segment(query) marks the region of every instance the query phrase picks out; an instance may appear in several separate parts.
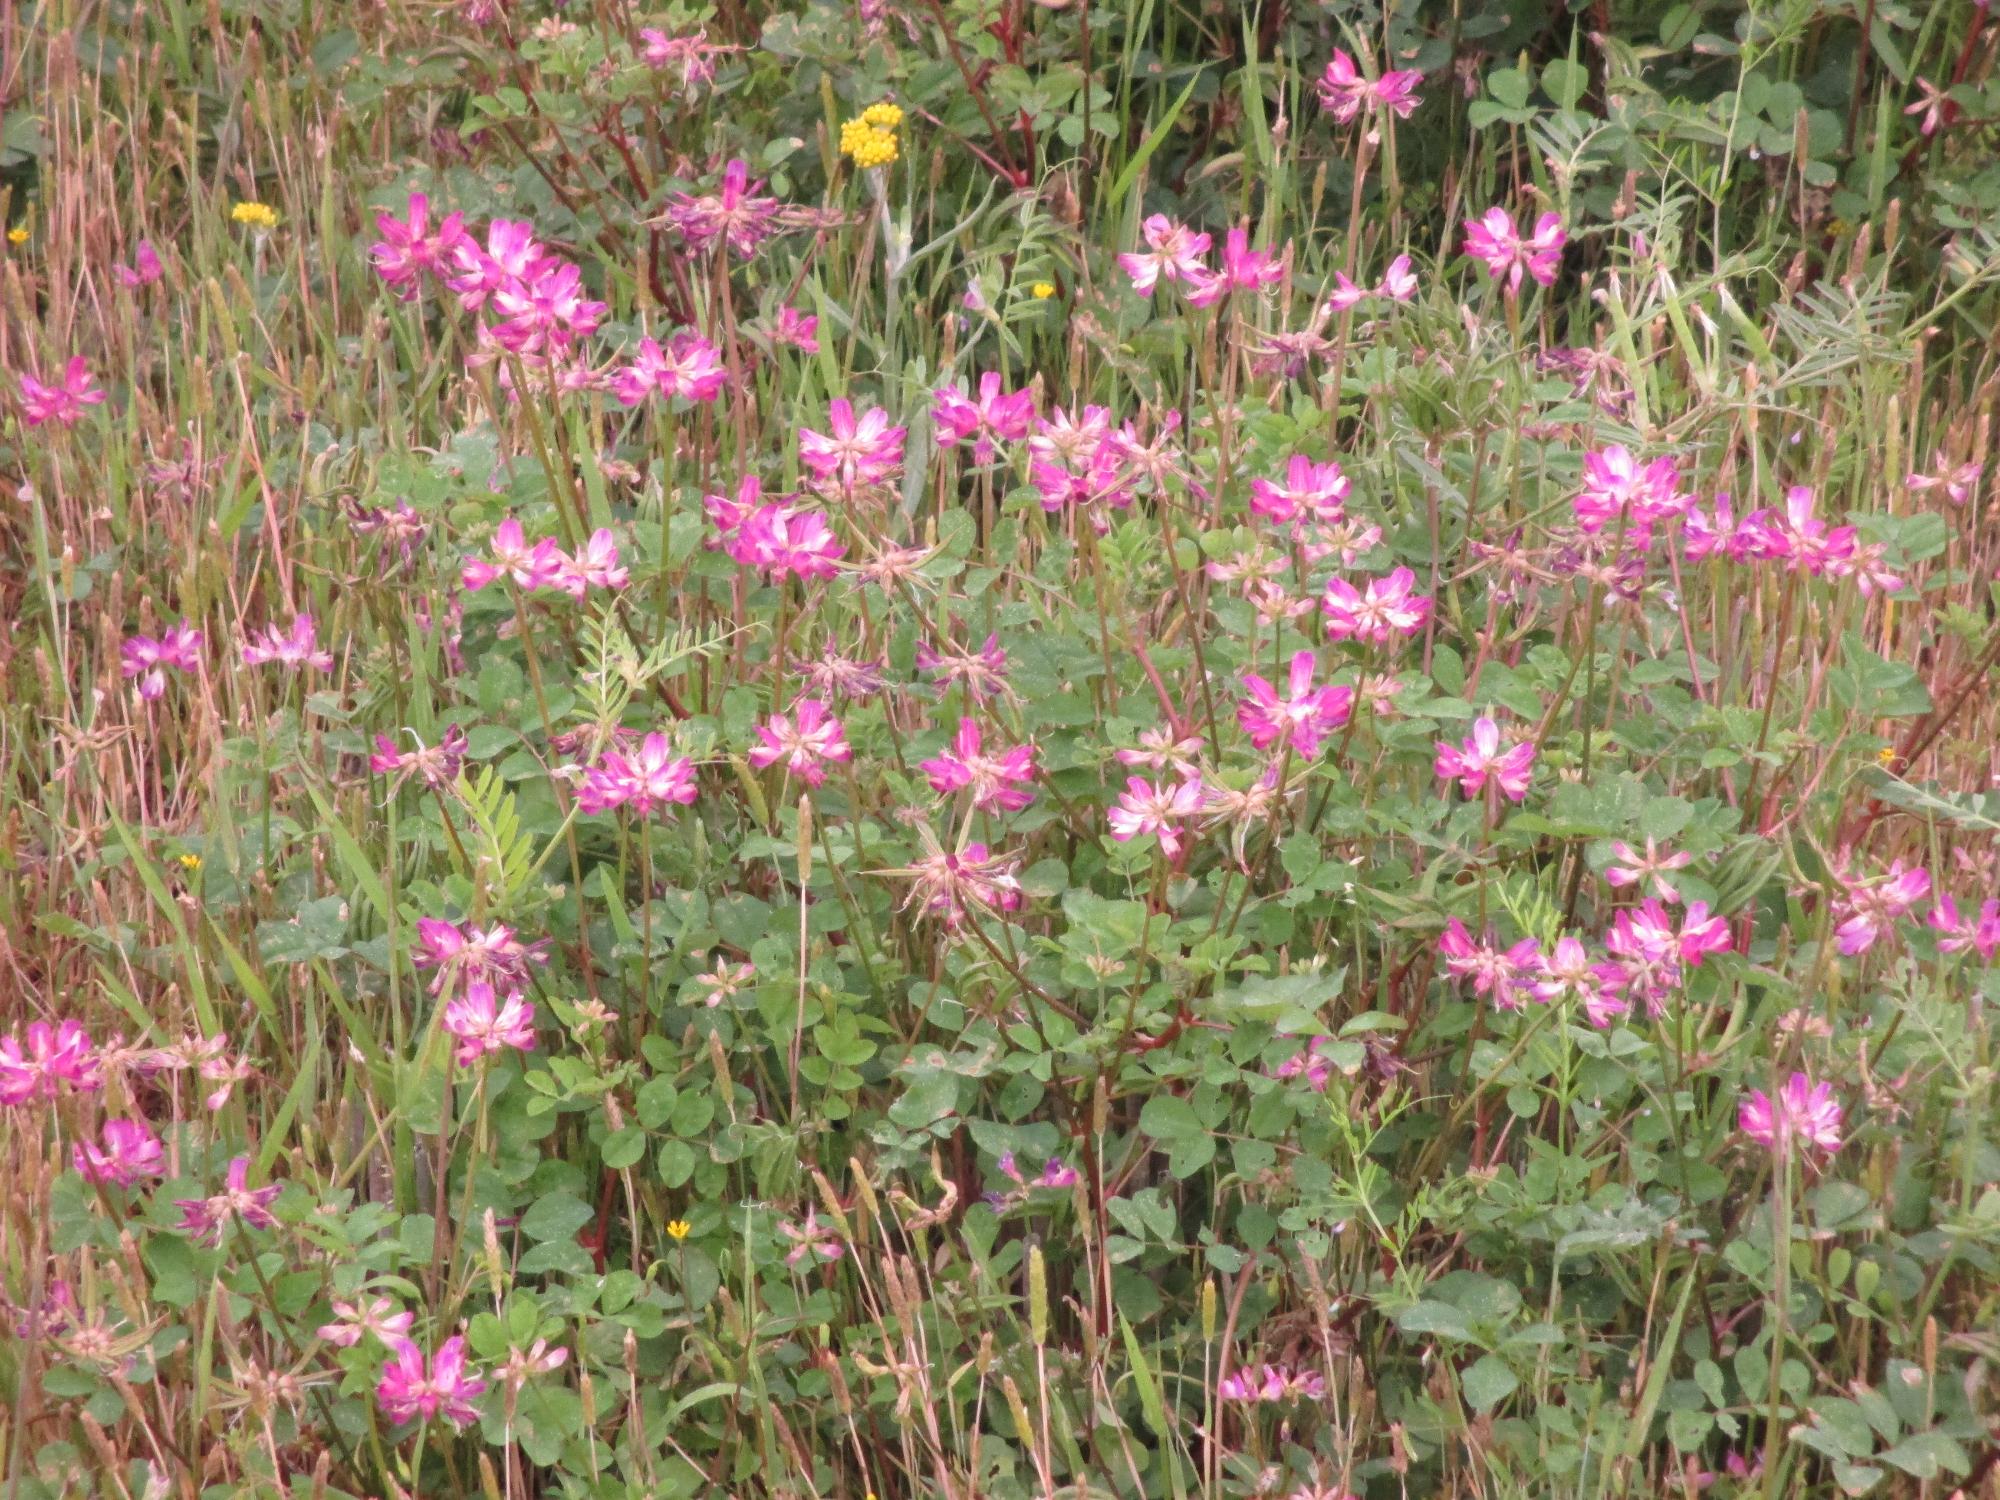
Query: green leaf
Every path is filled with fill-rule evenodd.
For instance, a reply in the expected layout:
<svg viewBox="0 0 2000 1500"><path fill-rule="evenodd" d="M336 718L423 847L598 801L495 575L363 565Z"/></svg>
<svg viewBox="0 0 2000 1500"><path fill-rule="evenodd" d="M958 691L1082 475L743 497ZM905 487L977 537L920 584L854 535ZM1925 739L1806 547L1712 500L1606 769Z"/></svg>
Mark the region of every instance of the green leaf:
<svg viewBox="0 0 2000 1500"><path fill-rule="evenodd" d="M1461 1386L1465 1399L1475 1412L1483 1414L1490 1411L1518 1388L1519 1380L1506 1362L1495 1355L1487 1354L1480 1358L1464 1371L1461 1377Z"/></svg>
<svg viewBox="0 0 2000 1500"><path fill-rule="evenodd" d="M1396 1316L1397 1328L1408 1334L1429 1334L1461 1341L1471 1341L1474 1336L1468 1317L1458 1308L1443 1302L1425 1300L1408 1307Z"/></svg>
<svg viewBox="0 0 2000 1500"><path fill-rule="evenodd" d="M543 1195L521 1217L519 1228L524 1236L538 1242L571 1239L594 1218L594 1210L571 1193L558 1190Z"/></svg>
<svg viewBox="0 0 2000 1500"><path fill-rule="evenodd" d="M612 1170L622 1170L633 1165L643 1157L648 1142L645 1131L635 1126L627 1126L612 1133L604 1139L601 1153L604 1166Z"/></svg>

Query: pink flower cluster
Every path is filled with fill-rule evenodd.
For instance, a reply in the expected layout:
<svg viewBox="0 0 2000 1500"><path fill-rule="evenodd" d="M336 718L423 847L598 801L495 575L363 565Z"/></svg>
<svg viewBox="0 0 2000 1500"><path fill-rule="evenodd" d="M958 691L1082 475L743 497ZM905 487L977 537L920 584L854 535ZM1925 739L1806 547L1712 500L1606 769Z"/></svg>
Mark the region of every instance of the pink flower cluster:
<svg viewBox="0 0 2000 1500"><path fill-rule="evenodd" d="M140 700L153 701L164 695L167 668L192 673L200 669L199 651L204 637L184 620L169 628L158 639L136 634L126 640L121 649L121 671L123 676L138 679L135 690Z"/></svg>
<svg viewBox="0 0 2000 1500"><path fill-rule="evenodd" d="M1381 109L1406 120L1412 115L1420 102L1415 91L1423 76L1415 70L1390 70L1373 81L1364 77L1349 54L1336 48L1316 88L1323 106L1339 124L1352 123L1364 109Z"/></svg>
<svg viewBox="0 0 2000 1500"><path fill-rule="evenodd" d="M467 557L461 565L461 582L466 589L474 592L503 577L527 592L552 587L581 600L592 586L618 591L629 583L629 572L622 566L615 537L608 528L598 528L574 554L565 551L553 538L543 538L529 545L520 521L510 517L497 526L486 558Z"/></svg>
<svg viewBox="0 0 2000 1500"><path fill-rule="evenodd" d="M442 1343L427 1363L421 1348L408 1338L397 1338L391 1345L392 1355L382 1371L376 1390L377 1402L386 1417L393 1423L428 1421L440 1417L458 1427L477 1421L479 1413L472 1400L486 1391L486 1381L471 1369L463 1336L453 1336Z"/></svg>
<svg viewBox="0 0 2000 1500"><path fill-rule="evenodd" d="M705 497L704 506L718 533L706 545L722 548L733 561L774 578L826 579L835 576L847 548L831 529L823 512L792 504L789 497L773 502L763 501L761 480L752 474L740 481L735 499L718 494Z"/></svg>
<svg viewBox="0 0 2000 1500"><path fill-rule="evenodd" d="M946 797L969 789L973 808L991 812L1017 812L1034 802L1035 747L1032 743L1011 747L991 756L985 753L983 731L976 720L962 717L951 746L935 757L918 763L935 791Z"/></svg>
<svg viewBox="0 0 2000 1500"><path fill-rule="evenodd" d="M1218 1384L1217 1397L1224 1401L1272 1403L1305 1400L1317 1401L1326 1398L1326 1384L1323 1374L1280 1364L1264 1363L1259 1365L1247 1366L1224 1377Z"/></svg>
<svg viewBox="0 0 2000 1500"><path fill-rule="evenodd" d="M1782 1156L1811 1149L1832 1153L1840 1147L1843 1110L1833 1097L1831 1086L1823 1082L1815 1085L1805 1073L1794 1072L1774 1097L1760 1090L1751 1090L1739 1106L1739 1127L1749 1139Z"/></svg>
<svg viewBox="0 0 2000 1500"><path fill-rule="evenodd" d="M782 763L787 774L815 788L824 783L829 765L849 762L852 756L841 722L821 699L801 698L787 711L775 713L755 729L759 743L748 751L746 758L752 766L762 769Z"/></svg>
<svg viewBox="0 0 2000 1500"><path fill-rule="evenodd" d="M1560 215L1549 211L1539 216L1531 234L1523 236L1506 210L1495 205L1478 218L1466 221L1465 254L1481 262L1494 280L1502 282L1508 296L1517 296L1525 275L1544 287L1553 285L1567 238Z"/></svg>
<svg viewBox="0 0 2000 1500"><path fill-rule="evenodd" d="M827 434L806 427L799 430L799 459L821 488L845 494L892 480L901 469L907 428L889 425L887 413L874 407L857 417L851 402L845 398L836 398L830 402Z"/></svg>
<svg viewBox="0 0 2000 1500"><path fill-rule="evenodd" d="M1204 258L1212 246L1212 239L1162 215L1152 215L1140 227L1145 250L1119 254L1118 260L1136 292L1149 296L1161 280L1184 284L1189 305L1206 309L1235 292L1258 292L1282 280L1290 268L1290 246L1276 253L1251 247L1247 228L1235 227L1226 232L1220 268L1210 269Z"/></svg>
<svg viewBox="0 0 2000 1500"><path fill-rule="evenodd" d="M693 758L677 753L669 735L657 731L647 734L633 751L611 750L585 771L577 793L578 810L590 816L626 807L642 819L665 811L671 807L691 805L698 796Z"/></svg>
<svg viewBox="0 0 2000 1500"><path fill-rule="evenodd" d="M940 441L949 445L972 440L974 463L982 466L993 462L998 444L1025 438L1036 416L1034 394L1031 388L1009 393L1002 389L1002 376L996 372L985 372L979 379L977 400L968 397L960 387L941 388L934 393L933 422Z"/></svg>

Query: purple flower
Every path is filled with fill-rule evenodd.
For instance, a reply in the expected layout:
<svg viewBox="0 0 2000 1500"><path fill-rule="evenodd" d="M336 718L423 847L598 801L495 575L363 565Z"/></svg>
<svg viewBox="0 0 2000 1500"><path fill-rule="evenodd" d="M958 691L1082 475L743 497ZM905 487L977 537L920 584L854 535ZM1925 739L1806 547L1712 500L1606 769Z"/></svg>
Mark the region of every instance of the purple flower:
<svg viewBox="0 0 2000 1500"><path fill-rule="evenodd" d="M1199 286L1209 274L1203 258L1212 244L1209 234L1196 232L1164 215L1155 214L1147 218L1141 226L1142 237L1147 247L1145 251L1119 254L1118 263L1128 276L1135 291L1149 296L1160 279L1184 282L1191 286Z"/></svg>
<svg viewBox="0 0 2000 1500"><path fill-rule="evenodd" d="M318 1337L338 1347L351 1348L359 1344L365 1334L372 1334L386 1345L392 1346L405 1340L414 1320L414 1314L399 1309L391 1298L383 1296L351 1303L335 1300L331 1304L334 1320L315 1329Z"/></svg>
<svg viewBox="0 0 2000 1500"><path fill-rule="evenodd" d="M1398 567L1383 579L1370 580L1364 593L1338 577L1328 581L1322 603L1329 637L1335 640L1353 639L1366 643L1385 644L1398 635L1411 635L1423 628L1431 613L1432 599L1414 593L1415 575L1408 567Z"/></svg>
<svg viewBox="0 0 2000 1500"><path fill-rule="evenodd" d="M163 274L163 266L150 240L142 240L137 244L133 264L114 263L113 270L122 285L135 290L160 280Z"/></svg>
<svg viewBox="0 0 2000 1500"><path fill-rule="evenodd" d="M1258 291L1283 279L1289 265L1289 249L1277 255L1250 247L1248 230L1234 227L1226 235L1221 269L1192 278L1187 302L1196 307L1209 307L1234 291Z"/></svg>
<svg viewBox="0 0 2000 1500"><path fill-rule="evenodd" d="M616 751L607 752L600 763L587 771L578 793L579 811L592 815L627 806L640 817L648 817L673 805L691 805L698 797L694 764L690 757L676 754L671 740L665 733L655 732L647 734L632 755Z"/></svg>
<svg viewBox="0 0 2000 1500"><path fill-rule="evenodd" d="M1419 103L1415 90L1422 77L1420 72L1409 70L1388 71L1372 82L1361 75L1353 60L1345 51L1336 48L1317 86L1320 101L1339 124L1351 123L1365 107L1373 105L1391 111L1399 118L1408 119Z"/></svg>
<svg viewBox="0 0 2000 1500"><path fill-rule="evenodd" d="M632 362L613 376L612 391L623 405L638 405L654 392L668 398L678 397L698 402L714 402L730 380L715 346L691 332L672 334L664 348L652 338L642 338Z"/></svg>
<svg viewBox="0 0 2000 1500"><path fill-rule="evenodd" d="M1198 817L1205 806L1207 792L1198 776L1171 786L1163 785L1136 776L1127 778L1126 790L1107 814L1114 841L1125 842L1148 833L1158 837L1162 853L1171 861L1180 855L1186 836L1185 823Z"/></svg>

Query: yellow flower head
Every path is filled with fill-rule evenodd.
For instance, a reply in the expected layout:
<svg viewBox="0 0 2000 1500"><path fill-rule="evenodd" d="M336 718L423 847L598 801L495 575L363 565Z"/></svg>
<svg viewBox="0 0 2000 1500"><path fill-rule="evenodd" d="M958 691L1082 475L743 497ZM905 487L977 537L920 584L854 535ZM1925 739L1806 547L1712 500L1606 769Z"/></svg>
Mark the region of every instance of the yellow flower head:
<svg viewBox="0 0 2000 1500"><path fill-rule="evenodd" d="M278 222L278 215L271 207L259 202L246 201L235 204L231 213L232 220L237 223L249 225L260 231L268 231L275 228Z"/></svg>
<svg viewBox="0 0 2000 1500"><path fill-rule="evenodd" d="M839 145L841 153L853 159L857 167L867 170L887 166L898 159L899 151L897 139L891 130L873 124L866 114L842 124ZM895 110L894 106L872 106L870 113L884 108Z"/></svg>
<svg viewBox="0 0 2000 1500"><path fill-rule="evenodd" d="M676 1241L683 1241L690 1234L690 1226L686 1220L674 1219L667 1224L666 1231L669 1237Z"/></svg>
<svg viewBox="0 0 2000 1500"><path fill-rule="evenodd" d="M860 117L865 123L883 130L894 130L902 121L904 113L898 105L888 101L881 101L865 109Z"/></svg>
<svg viewBox="0 0 2000 1500"><path fill-rule="evenodd" d="M178 857L178 863L185 872L191 875L198 873L202 866L202 860L199 855L192 853L184 853Z"/></svg>
<svg viewBox="0 0 2000 1500"><path fill-rule="evenodd" d="M1893 746L1884 746L1877 753L1877 759L1884 766L1891 766L1898 757L1898 750Z"/></svg>
<svg viewBox="0 0 2000 1500"><path fill-rule="evenodd" d="M29 231L23 226L15 226L8 230L6 236L9 243L17 246L26 243L29 237Z"/></svg>
<svg viewBox="0 0 2000 1500"><path fill-rule="evenodd" d="M1030 289L1033 297L1038 300L1046 300L1054 297L1058 289L1054 284L1046 281L1039 281L1032 284Z"/></svg>

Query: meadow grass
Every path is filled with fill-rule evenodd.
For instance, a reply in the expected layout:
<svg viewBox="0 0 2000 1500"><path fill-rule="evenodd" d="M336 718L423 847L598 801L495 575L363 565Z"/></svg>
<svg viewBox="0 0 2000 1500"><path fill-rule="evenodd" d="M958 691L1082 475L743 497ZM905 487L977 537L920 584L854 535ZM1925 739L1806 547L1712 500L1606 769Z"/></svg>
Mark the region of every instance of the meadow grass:
<svg viewBox="0 0 2000 1500"><path fill-rule="evenodd" d="M2000 1145L1991 1018L2000 911L1995 522L1988 477L2000 270L1992 32L1984 4L1009 0L275 2L55 0L0 19L0 1496L81 1496L1403 1497L2000 1495Z"/></svg>

